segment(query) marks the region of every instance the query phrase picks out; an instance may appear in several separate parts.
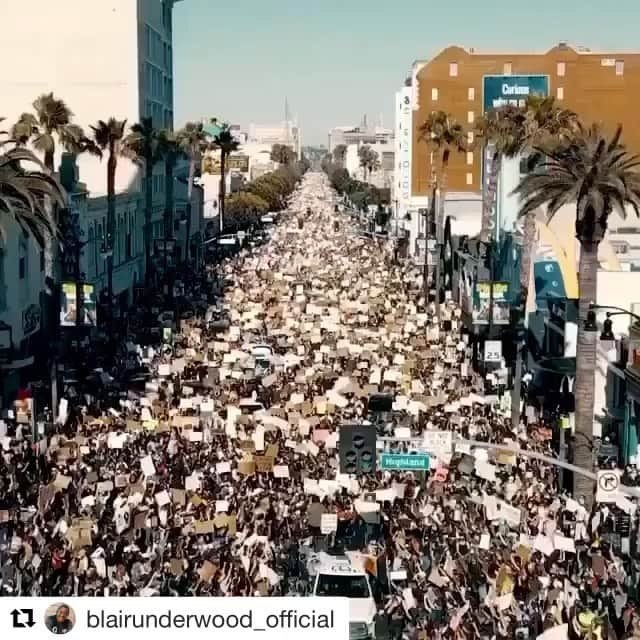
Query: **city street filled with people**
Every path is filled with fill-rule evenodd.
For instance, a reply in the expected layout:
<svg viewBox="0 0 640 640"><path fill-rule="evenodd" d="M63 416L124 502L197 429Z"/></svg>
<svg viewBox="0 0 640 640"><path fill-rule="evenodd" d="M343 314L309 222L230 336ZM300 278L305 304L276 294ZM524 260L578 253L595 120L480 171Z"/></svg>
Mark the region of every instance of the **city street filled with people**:
<svg viewBox="0 0 640 640"><path fill-rule="evenodd" d="M219 300L205 303L186 287L195 311L180 318L144 316L161 330L131 329L118 346L118 364L63 385L57 420L31 443L30 428L15 410L0 422L0 530L2 595L117 596L215 596L331 595L371 601L372 609L351 621L352 638L520 639L577 637L628 638L635 629L638 579L636 501L623 496L589 507L558 490L558 468L543 461L507 450L478 448L455 440L492 442L552 457L550 437L529 412L516 433L499 397L486 393L485 381L472 370L470 347L454 302L446 301L438 324L432 303L425 300L421 268L397 259L384 240L364 231L343 210L324 173L306 173L287 208L267 231L265 243L248 243L234 255L208 267L202 278L219 282ZM378 467L372 474L340 473L340 426L362 423L377 434ZM428 471L381 469L381 455L414 451L429 458ZM635 466L624 477L635 485ZM335 568L343 562L350 568L343 575Z"/></svg>

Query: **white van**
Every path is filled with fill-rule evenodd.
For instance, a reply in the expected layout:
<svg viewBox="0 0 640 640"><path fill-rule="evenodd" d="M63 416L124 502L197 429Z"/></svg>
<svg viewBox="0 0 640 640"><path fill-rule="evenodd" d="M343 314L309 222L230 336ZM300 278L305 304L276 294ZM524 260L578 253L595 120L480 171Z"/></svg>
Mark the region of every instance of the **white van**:
<svg viewBox="0 0 640 640"><path fill-rule="evenodd" d="M315 576L313 591L313 596L320 597L345 597L349 599L349 640L375 640L375 619L377 610L368 576L364 569L345 556L333 556L321 552L311 559L309 568L311 574Z"/></svg>

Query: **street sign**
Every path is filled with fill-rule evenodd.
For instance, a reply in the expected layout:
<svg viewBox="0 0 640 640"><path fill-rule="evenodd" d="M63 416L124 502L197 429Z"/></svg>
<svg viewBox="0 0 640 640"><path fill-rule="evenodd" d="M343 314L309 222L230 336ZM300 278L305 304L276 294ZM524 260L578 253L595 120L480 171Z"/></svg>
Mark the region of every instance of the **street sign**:
<svg viewBox="0 0 640 640"><path fill-rule="evenodd" d="M423 433L423 447L432 454L439 455L447 455L453 453L453 437L451 431L430 431L428 430Z"/></svg>
<svg viewBox="0 0 640 640"><path fill-rule="evenodd" d="M484 357L484 362L494 362L499 363L502 358L502 342L499 340L485 340Z"/></svg>
<svg viewBox="0 0 640 640"><path fill-rule="evenodd" d="M381 469L386 470L402 470L425 471L429 469L430 455L402 454L393 454L383 453L381 457Z"/></svg>
<svg viewBox="0 0 640 640"><path fill-rule="evenodd" d="M617 470L597 471L597 481L596 502L615 502L617 497L620 484L620 472Z"/></svg>

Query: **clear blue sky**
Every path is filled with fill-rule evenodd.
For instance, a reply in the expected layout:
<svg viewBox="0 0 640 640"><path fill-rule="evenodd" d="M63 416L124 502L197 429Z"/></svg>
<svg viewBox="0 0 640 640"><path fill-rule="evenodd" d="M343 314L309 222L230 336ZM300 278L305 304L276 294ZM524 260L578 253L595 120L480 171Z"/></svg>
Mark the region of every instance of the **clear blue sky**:
<svg viewBox="0 0 640 640"><path fill-rule="evenodd" d="M639 49L640 0L530 0L525 3L510 0L298 0L184 0L175 6L174 38L176 125L204 116L213 116L246 126L251 122L277 122L283 119L285 95L293 113L299 116L304 144L326 143L329 127L359 123L365 111L374 121L382 112L385 125L393 125L394 92L400 88L414 60L428 58L446 45L458 44L479 49L509 50L546 49L562 40L596 49Z"/></svg>

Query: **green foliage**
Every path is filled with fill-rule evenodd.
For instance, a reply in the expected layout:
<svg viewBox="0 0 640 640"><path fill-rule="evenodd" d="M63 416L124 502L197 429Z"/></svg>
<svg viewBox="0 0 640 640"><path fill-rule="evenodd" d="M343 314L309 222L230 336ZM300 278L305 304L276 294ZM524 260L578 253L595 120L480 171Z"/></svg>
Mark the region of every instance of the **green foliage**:
<svg viewBox="0 0 640 640"><path fill-rule="evenodd" d="M563 206L573 203L577 204L576 217L576 235L582 244L597 244L603 240L607 227L609 214L615 209L624 219L629 205L640 217L640 157L630 154L621 142L621 126L611 138L596 124L589 128L579 127L578 131L571 139L559 143L555 149L540 147L534 149L545 158L536 171L525 175L515 191L522 199L521 215L525 216L545 204L550 218Z"/></svg>
<svg viewBox="0 0 640 640"><path fill-rule="evenodd" d="M260 216L270 211L277 211L286 207L288 197L294 190L303 172L299 162L291 166L283 166L250 182L245 191L230 196L225 199L225 216L224 223L225 229L237 230L244 229L258 222Z"/></svg>
<svg viewBox="0 0 640 640"><path fill-rule="evenodd" d="M0 155L0 234L3 233L3 221L9 218L13 219L25 232L33 236L40 246L44 246L46 237L57 233L56 223L50 214L47 201L53 202L60 206L64 206L65 195L59 183L46 172L44 166L34 154L26 149L17 147ZM36 167L40 170L29 170L24 168L23 162Z"/></svg>
<svg viewBox="0 0 640 640"><path fill-rule="evenodd" d="M233 194L226 199L226 210L224 222L224 231L232 233L239 231L245 231L251 227L259 223L260 217L269 211L269 204L263 199L250 192L240 192L242 193Z"/></svg>
<svg viewBox="0 0 640 640"><path fill-rule="evenodd" d="M274 162L285 165L292 165L296 160L296 155L294 151L290 146L281 144L275 144L272 146L270 158Z"/></svg>

